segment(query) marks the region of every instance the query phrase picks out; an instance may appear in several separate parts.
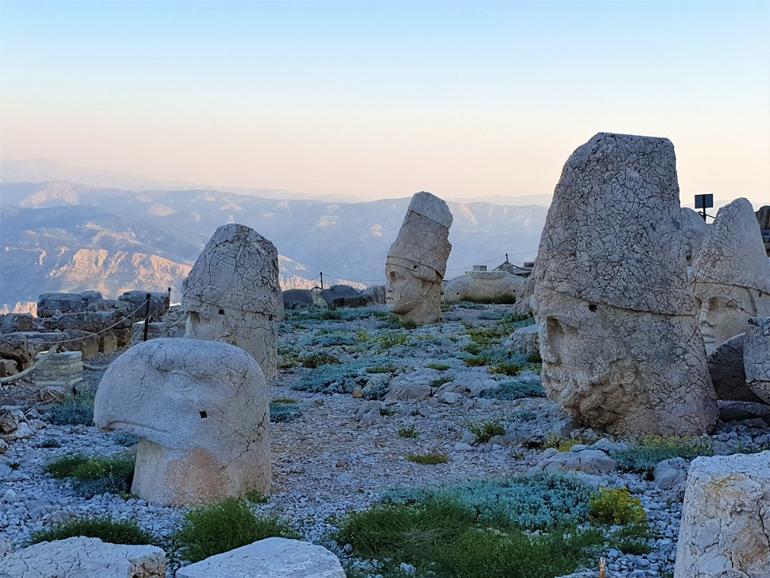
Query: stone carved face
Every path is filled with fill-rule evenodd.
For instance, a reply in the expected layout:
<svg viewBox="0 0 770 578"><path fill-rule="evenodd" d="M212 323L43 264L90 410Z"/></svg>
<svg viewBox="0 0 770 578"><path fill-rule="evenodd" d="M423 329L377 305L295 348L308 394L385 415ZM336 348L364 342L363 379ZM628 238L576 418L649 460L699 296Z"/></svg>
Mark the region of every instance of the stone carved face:
<svg viewBox="0 0 770 578"><path fill-rule="evenodd" d="M711 353L723 343L732 337L744 332L749 318L756 315L763 315L768 309L768 298L761 293L749 288L710 283L694 282L694 294L699 312L697 316L707 353Z"/></svg>
<svg viewBox="0 0 770 578"><path fill-rule="evenodd" d="M264 379L257 364L249 355L237 348L216 342L203 342L184 339L156 339L132 348L113 362L100 383L95 402L95 421L99 427L126 431L168 449L210 448L254 432L261 426L260 401L264 396Z"/></svg>
<svg viewBox="0 0 770 578"><path fill-rule="evenodd" d="M386 265L386 275L387 279L386 290L386 302L389 310L395 314L403 315L421 307L432 284L418 277L407 267L389 262Z"/></svg>
<svg viewBox="0 0 770 578"><path fill-rule="evenodd" d="M543 384L549 396L587 425L605 427L610 431L621 434L635 434L642 432L667 434L678 431L700 432L704 426L682 411L681 396L692 395L693 416L711 404L713 398L699 398L697 392L690 393L688 384L693 372L706 374L701 342L692 317L664 315L626 310L577 298L552 291L541 289L537 297L530 300L540 324L540 351L543 363Z"/></svg>

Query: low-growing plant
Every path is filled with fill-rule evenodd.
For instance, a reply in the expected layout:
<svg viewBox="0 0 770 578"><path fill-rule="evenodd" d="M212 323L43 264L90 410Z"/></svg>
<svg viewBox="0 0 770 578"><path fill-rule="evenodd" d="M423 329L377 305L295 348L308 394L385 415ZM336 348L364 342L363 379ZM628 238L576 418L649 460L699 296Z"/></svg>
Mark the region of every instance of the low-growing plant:
<svg viewBox="0 0 770 578"><path fill-rule="evenodd" d="M70 456L66 456L53 461L46 466L46 472L57 478L72 478L75 490L85 497L91 497L98 494L109 493L121 495L127 495L130 491L134 470L134 456L126 454L104 457L89 457L78 454Z"/></svg>
<svg viewBox="0 0 770 578"><path fill-rule="evenodd" d="M365 343L369 341L370 339L370 335L368 331L364 330L360 330L356 332L356 341L360 343Z"/></svg>
<svg viewBox="0 0 770 578"><path fill-rule="evenodd" d="M493 437L505 434L505 428L501 421L496 420L474 424L470 424L468 427L469 431L474 434L476 444L486 443Z"/></svg>
<svg viewBox="0 0 770 578"><path fill-rule="evenodd" d="M713 455L713 449L709 438L693 437L674 437L648 436L640 439L634 446L613 452L613 456L622 469L648 474L652 472L657 464L661 461L675 457L690 459L700 456L708 456Z"/></svg>
<svg viewBox="0 0 770 578"><path fill-rule="evenodd" d="M196 562L217 554L224 552L270 537L279 537L296 538L297 534L284 522L275 517L257 517L245 501L232 498L228 498L220 502L192 510L186 514L182 527L174 536L180 545L182 554L187 561Z"/></svg>
<svg viewBox="0 0 770 578"><path fill-rule="evenodd" d="M557 449L561 452L566 452L571 451L572 448L577 445L587 445L591 442L579 437L575 438L563 437L551 432L547 437L543 444L543 448L553 448Z"/></svg>
<svg viewBox="0 0 770 578"><path fill-rule="evenodd" d="M464 351L472 355L478 355L482 352L484 348L480 345L477 343L472 343L464 347Z"/></svg>
<svg viewBox="0 0 770 578"><path fill-rule="evenodd" d="M631 495L627 488L600 488L591 498L589 505L589 514L592 521L602 524L615 525L643 525L647 523L647 515L639 499Z"/></svg>
<svg viewBox="0 0 770 578"><path fill-rule="evenodd" d="M396 373L399 369L397 367L391 364L385 364L381 365L377 365L366 368L366 372L371 374L388 373Z"/></svg>
<svg viewBox="0 0 770 578"><path fill-rule="evenodd" d="M259 491L255 489L248 491L244 496L245 499L252 503L257 504L264 504L268 502L269 498Z"/></svg>
<svg viewBox="0 0 770 578"><path fill-rule="evenodd" d="M406 329L407 330L411 330L415 329L419 326L418 325L415 321L411 320L401 320L400 324L402 328Z"/></svg>
<svg viewBox="0 0 770 578"><path fill-rule="evenodd" d="M431 381L431 387L436 388L440 387L445 384L451 382L454 378L450 375L441 376L436 378Z"/></svg>
<svg viewBox="0 0 770 578"><path fill-rule="evenodd" d="M504 400L512 400L530 397L545 397L545 392L541 384L536 382L522 381L508 381L500 384L497 388L486 390L480 393L481 397Z"/></svg>
<svg viewBox="0 0 770 578"><path fill-rule="evenodd" d="M379 345L382 349L389 349L396 346L403 346L407 344L409 340L408 334L401 332L388 332L380 336L377 341Z"/></svg>
<svg viewBox="0 0 770 578"><path fill-rule="evenodd" d="M47 413L45 417L53 425L93 425L93 406L95 394L90 391L84 391L73 395L68 395L63 403L53 406Z"/></svg>
<svg viewBox="0 0 770 578"><path fill-rule="evenodd" d="M427 368L432 369L439 371L445 371L449 369L450 369L450 365L442 363L438 363L432 362L426 365Z"/></svg>
<svg viewBox="0 0 770 578"><path fill-rule="evenodd" d="M539 364L537 363L542 363L542 359L540 353L538 352L532 352L534 353L530 353L526 358L526 361L530 363Z"/></svg>
<svg viewBox="0 0 770 578"><path fill-rule="evenodd" d="M409 454L406 459L411 462L423 465L434 465L447 463L450 460L446 454L438 452L432 452L424 454Z"/></svg>
<svg viewBox="0 0 770 578"><path fill-rule="evenodd" d="M482 346L486 346L500 342L503 338L508 336L511 333L504 327L498 326L491 328L468 328L467 333L472 340L472 341Z"/></svg>
<svg viewBox="0 0 770 578"><path fill-rule="evenodd" d="M465 359L464 361L466 366L471 367L480 367L488 365L490 361L488 357L480 355L476 355L478 356L473 356Z"/></svg>
<svg viewBox="0 0 770 578"><path fill-rule="evenodd" d="M116 521L109 518L96 517L94 518L84 518L73 520L57 525L50 529L38 532L32 535L31 542L36 543L47 541L63 540L67 538L80 536L98 538L107 543L135 545L151 544L156 540L152 535L144 531L133 521Z"/></svg>
<svg viewBox="0 0 770 578"><path fill-rule="evenodd" d="M497 374L501 374L509 376L514 376L518 375L521 371L521 366L515 363L511 362L502 362L490 368L490 372Z"/></svg>
<svg viewBox="0 0 770 578"><path fill-rule="evenodd" d="M401 438L413 439L419 436L418 430L413 426L408 427L403 427L398 429L398 437Z"/></svg>
<svg viewBox="0 0 770 578"><path fill-rule="evenodd" d="M340 359L333 355L326 353L317 353L306 357L302 361L302 365L307 368L316 368L322 365L338 365L342 363Z"/></svg>
<svg viewBox="0 0 770 578"><path fill-rule="evenodd" d="M275 423L292 421L300 417L303 412L296 404L295 400L288 401L273 400L270 404L270 421Z"/></svg>

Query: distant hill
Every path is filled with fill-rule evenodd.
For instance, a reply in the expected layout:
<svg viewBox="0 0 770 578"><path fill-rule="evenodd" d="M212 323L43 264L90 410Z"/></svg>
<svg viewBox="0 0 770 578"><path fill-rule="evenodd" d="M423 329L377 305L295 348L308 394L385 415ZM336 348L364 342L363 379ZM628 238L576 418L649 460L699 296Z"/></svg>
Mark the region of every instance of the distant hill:
<svg viewBox="0 0 770 578"><path fill-rule="evenodd" d="M317 283L322 270L326 284L342 280L365 285L384 283L384 262L389 247L397 235L409 198L357 203L334 203L322 201L287 199L277 200L210 190L133 191L80 185L63 180L38 183L0 183L2 229L0 239L3 253L0 262L0 305L12 309L19 303L34 301L41 292L98 289L109 297L131 288L162 290L170 285L178 298L180 285L206 241L220 224L238 222L253 228L276 244L280 254L281 283L285 287L310 287ZM446 277L457 276L474 264L498 265L509 252L512 261L519 262L534 255L547 210L544 206L510 206L479 202L463 203L449 202L455 220L449 235L453 246Z"/></svg>

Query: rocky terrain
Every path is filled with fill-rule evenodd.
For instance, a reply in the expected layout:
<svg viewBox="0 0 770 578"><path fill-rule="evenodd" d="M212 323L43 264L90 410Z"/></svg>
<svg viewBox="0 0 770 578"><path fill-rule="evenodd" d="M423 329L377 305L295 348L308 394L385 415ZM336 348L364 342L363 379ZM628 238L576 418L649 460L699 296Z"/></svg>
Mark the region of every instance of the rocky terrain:
<svg viewBox="0 0 770 578"><path fill-rule="evenodd" d="M364 557L337 534L348 514L371 507L385 496L478 483L508 483L525 474L576 475L591 493L598 487L628 488L630 497L642 504L649 529L632 543L608 538L619 526L603 526L607 539L598 544L581 564L594 570L605 557L611 576L671 577L687 464L695 455L758 451L770 446L770 430L764 420L747 418L719 423L714 435L670 441L654 438L633 442L602 436L589 429L575 427L544 394L540 384L538 355L518 353L507 340L512 332L533 322L512 314L510 306L461 303L445 309L444 323L417 328L404 327L381 308L334 310L308 309L289 313L279 332L279 375L271 383L273 478L271 494L266 502L252 505L257 512L278 514L305 540L323 543L342 558L350 576L385 576L393 564ZM97 515L138 522L171 555L175 569L182 561L172 538L187 509L152 505L129 494L89 492L72 478L58 479L45 469L52 461L71 455L104 456L130 454L136 440L126 434L101 432L89 423L89 412L77 423L62 425L62 405L41 400L39 390L23 381L0 389L1 404L21 407L15 419L23 425L7 438L0 462L0 522L5 549L23 546L35 533L76 517ZM79 387L81 400L97 385L103 371L86 371L86 383ZM407 561L396 561L405 576L416 571ZM114 358L112 354L91 362L102 367ZM12 417L3 416L5 432Z"/></svg>

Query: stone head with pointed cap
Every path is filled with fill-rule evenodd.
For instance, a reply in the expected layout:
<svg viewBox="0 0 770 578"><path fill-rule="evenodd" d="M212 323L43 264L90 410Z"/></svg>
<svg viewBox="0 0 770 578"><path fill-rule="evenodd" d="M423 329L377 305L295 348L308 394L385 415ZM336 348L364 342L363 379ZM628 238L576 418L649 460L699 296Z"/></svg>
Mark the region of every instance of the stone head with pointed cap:
<svg viewBox="0 0 770 578"><path fill-rule="evenodd" d="M447 237L453 218L445 201L428 192L419 192L413 196L398 235L388 254L386 264L386 299L389 309L403 320L421 324L439 321L441 314L441 288L451 247Z"/></svg>
<svg viewBox="0 0 770 578"><path fill-rule="evenodd" d="M716 406L700 336L695 326L695 308L686 268L674 151L669 139L617 134L600 133L574 151L565 164L549 210L533 274L534 290L530 301L541 328L540 342L544 385L550 396L582 423L626 435L662 434L669 435L698 434L708 430L716 420Z"/></svg>
<svg viewBox="0 0 770 578"><path fill-rule="evenodd" d="M770 270L758 222L750 202L744 198L739 198L720 209L701 247L692 269L692 276L696 301L699 308L698 320L707 352L713 351L730 338L745 331L748 319L753 316L770 316Z"/></svg>

